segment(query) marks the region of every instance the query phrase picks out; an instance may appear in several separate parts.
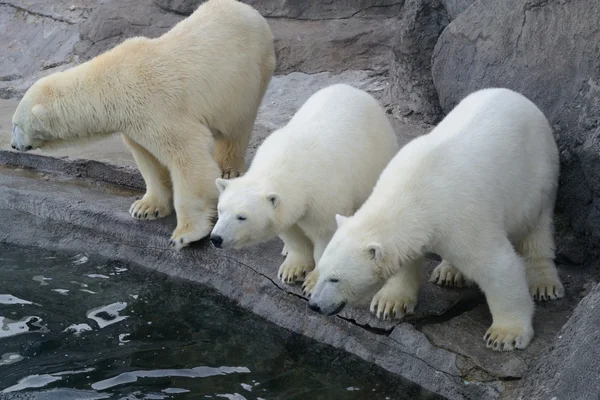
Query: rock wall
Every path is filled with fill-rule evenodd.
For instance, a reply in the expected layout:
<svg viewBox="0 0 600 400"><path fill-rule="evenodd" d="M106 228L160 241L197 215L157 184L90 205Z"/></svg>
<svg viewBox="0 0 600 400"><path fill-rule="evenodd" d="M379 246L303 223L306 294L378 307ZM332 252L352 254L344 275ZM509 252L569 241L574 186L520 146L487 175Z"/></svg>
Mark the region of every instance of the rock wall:
<svg viewBox="0 0 600 400"><path fill-rule="evenodd" d="M531 99L544 111L554 128L561 154L562 172L557 208L557 223L559 242L559 256L566 262L578 264L595 261L599 253L600 223L600 170L597 166L600 159L600 29L600 3L595 0L564 1L556 0L532 0L524 1L502 0L478 0L448 26L437 43L433 56L433 78L442 109L447 112L462 98L474 90L492 86L503 86L519 91Z"/></svg>

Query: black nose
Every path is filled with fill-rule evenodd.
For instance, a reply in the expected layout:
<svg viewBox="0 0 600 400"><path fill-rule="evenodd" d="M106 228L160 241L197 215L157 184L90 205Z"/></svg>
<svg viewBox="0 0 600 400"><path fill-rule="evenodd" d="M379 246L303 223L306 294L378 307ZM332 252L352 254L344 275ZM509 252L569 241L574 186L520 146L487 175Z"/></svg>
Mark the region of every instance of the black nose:
<svg viewBox="0 0 600 400"><path fill-rule="evenodd" d="M13 144L11 144L11 148L16 150L16 146Z"/></svg>
<svg viewBox="0 0 600 400"><path fill-rule="evenodd" d="M315 303L309 302L308 306L309 306L310 309L316 312L320 312L320 307Z"/></svg>
<svg viewBox="0 0 600 400"><path fill-rule="evenodd" d="M210 239L213 245L218 248L221 248L223 242L223 238L222 237L218 235L215 235L210 237Z"/></svg>
<svg viewBox="0 0 600 400"><path fill-rule="evenodd" d="M32 146L27 146L25 150L27 151L32 150Z"/></svg>

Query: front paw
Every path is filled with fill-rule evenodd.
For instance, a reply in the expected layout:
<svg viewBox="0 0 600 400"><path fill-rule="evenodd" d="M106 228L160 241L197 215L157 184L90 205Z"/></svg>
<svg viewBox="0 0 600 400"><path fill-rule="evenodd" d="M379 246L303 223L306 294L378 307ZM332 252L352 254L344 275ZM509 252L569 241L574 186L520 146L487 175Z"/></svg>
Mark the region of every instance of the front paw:
<svg viewBox="0 0 600 400"><path fill-rule="evenodd" d="M136 201L130 206L129 212L133 218L140 220L152 220L165 217L171 214L172 210L168 202L160 201L154 197L145 195L142 199Z"/></svg>
<svg viewBox="0 0 600 400"><path fill-rule="evenodd" d="M213 227L206 223L199 223L195 224L185 224L182 226L178 225L170 238L169 245L176 250L180 250L185 247L189 245L190 243L198 241L210 234L212 228Z"/></svg>
<svg viewBox="0 0 600 400"><path fill-rule="evenodd" d="M444 260L434 269L429 280L431 282L436 284L440 286L450 287L461 288L465 286L470 286L473 284L466 279L460 271Z"/></svg>
<svg viewBox="0 0 600 400"><path fill-rule="evenodd" d="M533 337L534 334L532 326L514 326L499 324L492 324L483 338L487 348L493 349L495 351L511 351L517 348L520 349L525 349L528 345Z"/></svg>
<svg viewBox="0 0 600 400"><path fill-rule="evenodd" d="M417 295L409 294L397 288L384 286L373 298L370 307L371 313L375 314L378 319L385 320L401 319L406 315L414 314L414 312L417 302Z"/></svg>
<svg viewBox="0 0 600 400"><path fill-rule="evenodd" d="M312 260L308 261L304 261L300 260L292 255L288 255L286 259L281 265L278 272L278 278L284 283L290 284L297 281L304 281L306 275L310 273L314 268L314 264Z"/></svg>
<svg viewBox="0 0 600 400"><path fill-rule="evenodd" d="M317 269L315 269L307 275L302 286L303 294L309 298L312 294L319 277L319 273Z"/></svg>

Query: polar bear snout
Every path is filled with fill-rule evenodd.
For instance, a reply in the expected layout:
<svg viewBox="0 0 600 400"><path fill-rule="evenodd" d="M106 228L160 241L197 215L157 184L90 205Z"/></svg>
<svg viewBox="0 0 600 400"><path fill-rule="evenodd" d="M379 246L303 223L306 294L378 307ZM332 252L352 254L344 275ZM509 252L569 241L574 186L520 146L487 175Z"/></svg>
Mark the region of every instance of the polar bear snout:
<svg viewBox="0 0 600 400"><path fill-rule="evenodd" d="M12 133L11 148L18 151L29 151L33 149L33 144L29 143L25 134L22 129L17 126L18 125L13 125L12 129Z"/></svg>
<svg viewBox="0 0 600 400"><path fill-rule="evenodd" d="M346 306L346 301L336 305L329 305L325 308L321 308L317 302L310 300L308 305L311 310L319 313L326 316L332 316L337 314L341 312Z"/></svg>
<svg viewBox="0 0 600 400"><path fill-rule="evenodd" d="M223 240L223 239L220 235L216 234L215 235L211 235L210 240L213 245L217 248L222 248Z"/></svg>

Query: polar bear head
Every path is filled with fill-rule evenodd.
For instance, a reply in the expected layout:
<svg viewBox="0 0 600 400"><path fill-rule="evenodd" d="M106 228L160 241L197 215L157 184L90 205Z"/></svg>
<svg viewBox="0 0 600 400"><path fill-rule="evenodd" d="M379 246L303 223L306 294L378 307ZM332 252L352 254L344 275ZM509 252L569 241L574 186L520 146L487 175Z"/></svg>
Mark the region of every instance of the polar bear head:
<svg viewBox="0 0 600 400"><path fill-rule="evenodd" d="M218 178L216 184L220 194L218 204L218 220L211 233L211 242L218 248L233 248L237 249L269 240L276 235L278 223L278 216L280 209L280 195L272 190L265 189L265 184L245 176L229 180Z"/></svg>
<svg viewBox="0 0 600 400"><path fill-rule="evenodd" d="M348 218L336 214L336 220L338 228L326 248L317 266L319 277L309 301L309 307L313 310L325 315L333 315L338 313L347 305L361 305L369 301L382 286L386 279L393 273L395 260L394 247L391 243L386 243L383 235L379 236L370 229L365 230L353 217Z"/></svg>
<svg viewBox="0 0 600 400"><path fill-rule="evenodd" d="M65 146L72 143L96 139L101 139L114 132L106 132L98 127L104 125L104 113L102 105L98 98L91 93L86 92L83 87L82 79L77 76L79 70L75 69L54 73L35 82L27 91L21 100L12 118L12 148L21 151L28 151L33 149Z"/></svg>

